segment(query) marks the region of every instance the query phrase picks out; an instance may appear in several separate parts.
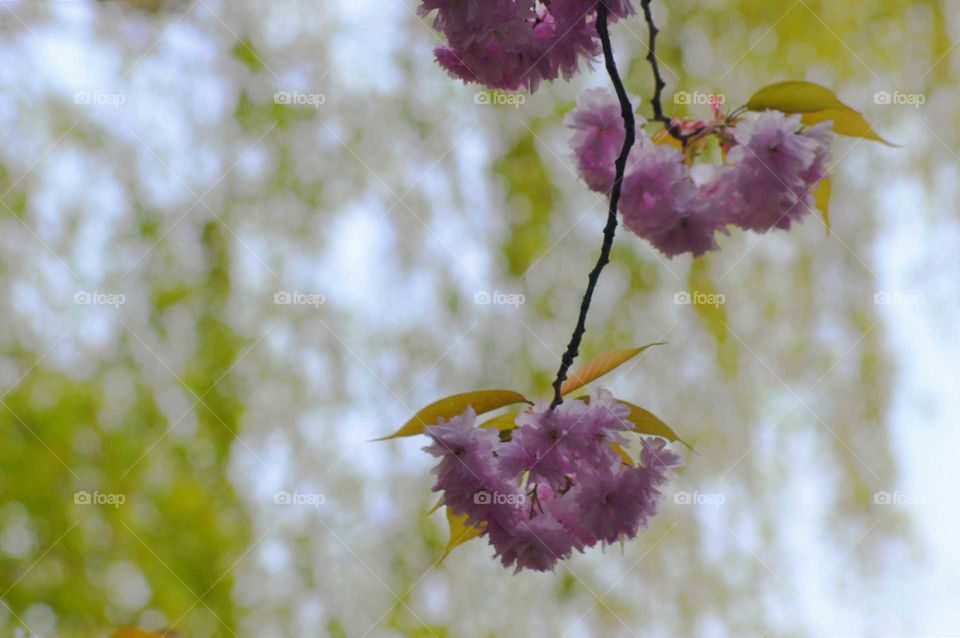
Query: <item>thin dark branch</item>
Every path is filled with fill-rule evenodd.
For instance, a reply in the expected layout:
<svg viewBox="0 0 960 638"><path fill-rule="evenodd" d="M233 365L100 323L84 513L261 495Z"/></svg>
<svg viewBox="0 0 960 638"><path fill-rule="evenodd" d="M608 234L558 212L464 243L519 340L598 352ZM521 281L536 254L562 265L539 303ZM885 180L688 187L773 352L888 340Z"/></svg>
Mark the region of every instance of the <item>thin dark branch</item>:
<svg viewBox="0 0 960 638"><path fill-rule="evenodd" d="M601 273L608 262L617 226L617 212L628 155L635 141L636 133L633 109L616 66L608 29L608 10L604 0L599 1L596 28L601 41L606 69L616 92L620 105L625 131L625 138L620 154L615 163L615 181L610 195L608 215L603 234L603 241L599 258L588 277L588 285L581 302L578 320L570 341L562 358L560 367L553 385L554 393L551 409L562 403L561 387L571 366L579 353L579 347L586 328L586 321L593 295Z"/></svg>
<svg viewBox="0 0 960 638"><path fill-rule="evenodd" d="M678 140L685 146L688 140L699 133L699 130L684 134L671 118L664 113L661 100L663 90L666 86L659 68L659 63L656 53L656 38L659 31L653 19L651 7L652 0L641 0L641 7L648 26L648 52L646 57L652 68L655 84L654 94L651 100L654 113L654 120L661 122L671 136Z"/></svg>

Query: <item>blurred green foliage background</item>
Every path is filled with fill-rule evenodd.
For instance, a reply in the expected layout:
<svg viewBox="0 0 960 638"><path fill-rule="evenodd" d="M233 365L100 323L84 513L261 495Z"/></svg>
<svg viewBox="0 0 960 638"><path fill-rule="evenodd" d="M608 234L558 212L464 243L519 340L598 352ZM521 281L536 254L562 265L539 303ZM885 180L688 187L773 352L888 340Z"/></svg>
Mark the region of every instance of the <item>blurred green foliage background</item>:
<svg viewBox="0 0 960 638"><path fill-rule="evenodd" d="M707 107L675 104L673 91L721 92L732 110L761 85L801 78L830 87L903 149L847 140L837 146L831 235L814 216L790 234L730 236L708 260L664 260L634 236L620 234L590 317L584 354L660 340L669 341L612 384L615 393L655 411L698 449L670 490L723 496L723 505L682 505L670 497L653 528L636 542L577 557L551 575L509 576L477 541L436 565L447 536L442 514L430 515L431 462L414 440L371 444L436 397L478 387L506 387L546 396L600 241L605 203L577 182L561 121L582 88L607 84L599 66L570 83L547 86L515 108L476 104L476 89L452 81L431 61L436 35L416 13L416 1L200 0L16 1L0 2L0 245L0 288L4 295L0 363L0 635L107 636L120 626L173 627L183 636L709 636L946 635L960 630L960 614L948 604L959 590L960 558L949 541L960 529L951 484L956 417L957 293L958 5L950 1L654 2L669 111L707 116ZM645 115L652 87L641 20L614 26L615 51ZM718 307L675 304L678 291L718 291L727 301ZM523 294L522 306L477 305L475 294L496 291ZM924 95L920 109L874 99L882 91ZM321 95L323 104L277 104L277 92ZM880 506L880 492L915 495L919 506ZM324 495L317 506L277 503L279 493ZM921 295L921 304L877 304L880 292ZM283 293L322 296L322 304L277 303ZM84 503L82 494L123 496L122 505Z"/></svg>

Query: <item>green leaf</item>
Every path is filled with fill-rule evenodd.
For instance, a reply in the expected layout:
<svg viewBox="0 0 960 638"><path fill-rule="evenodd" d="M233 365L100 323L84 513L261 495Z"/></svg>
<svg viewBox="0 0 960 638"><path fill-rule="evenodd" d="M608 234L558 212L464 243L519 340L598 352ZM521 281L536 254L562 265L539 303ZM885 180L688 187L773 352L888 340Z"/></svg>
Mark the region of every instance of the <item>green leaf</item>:
<svg viewBox="0 0 960 638"><path fill-rule="evenodd" d="M643 408L629 402L617 399L617 401L630 409L630 414L627 418L630 422L634 424L634 431L641 434L657 436L664 438L672 442L679 442L693 451L693 447L684 441L666 424L654 414Z"/></svg>
<svg viewBox="0 0 960 638"><path fill-rule="evenodd" d="M755 93L747 102L747 108L753 111L776 110L786 113L801 113L821 111L836 108L846 108L833 92L826 88L813 83L801 81L785 81L766 86Z"/></svg>
<svg viewBox="0 0 960 638"><path fill-rule="evenodd" d="M260 55L255 48L252 42L248 40L238 40L231 50L231 54L248 68L252 71L256 72L260 71L265 67Z"/></svg>
<svg viewBox="0 0 960 638"><path fill-rule="evenodd" d="M467 516L454 514L448 506L446 509L446 515L450 531L450 538L446 547L438 563L447 557L453 549L482 534L482 528L478 528L467 524Z"/></svg>
<svg viewBox="0 0 960 638"><path fill-rule="evenodd" d="M725 307L725 296L720 292L712 277L708 263L705 257L693 259L687 280L689 288L690 302L699 318L718 343L724 343L728 338L727 317Z"/></svg>
<svg viewBox="0 0 960 638"><path fill-rule="evenodd" d="M435 425L440 418L448 419L461 414L469 407L473 407L474 411L479 415L505 406L523 402L530 402L521 394L510 390L494 389L474 391L448 396L430 404L419 411L398 430L394 433L376 440L384 440L421 434L426 426Z"/></svg>
<svg viewBox="0 0 960 638"><path fill-rule="evenodd" d="M591 360L568 377L561 386L561 393L565 395L580 388L594 380L606 374L651 347L664 344L664 342L655 342L637 348L607 352Z"/></svg>
<svg viewBox="0 0 960 638"><path fill-rule="evenodd" d="M845 104L829 89L813 83L801 81L787 81L773 84L760 89L747 101L747 108L753 111L775 110L790 114L802 114L802 121L808 125L831 120L834 133L841 135L877 141L890 146L895 146L878 135L860 113Z"/></svg>
<svg viewBox="0 0 960 638"><path fill-rule="evenodd" d="M494 427L501 431L511 430L516 427L515 420L520 413L519 411L510 411L504 414L494 417L484 422L479 426L485 428Z"/></svg>
<svg viewBox="0 0 960 638"><path fill-rule="evenodd" d="M898 146L891 143L880 136L873 130L871 126L860 113L848 107L830 109L802 114L801 118L804 124L811 125L830 120L834 132L840 135L877 141L891 147Z"/></svg>
<svg viewBox="0 0 960 638"><path fill-rule="evenodd" d="M683 145L681 141L677 139L666 130L663 130L653 136L653 141L655 145L660 145L671 146L679 150L683 150Z"/></svg>
<svg viewBox="0 0 960 638"><path fill-rule="evenodd" d="M820 181L814 194L816 206L820 212L826 227L827 235L830 234L829 202L831 197L832 185L831 178L827 177Z"/></svg>
<svg viewBox="0 0 960 638"><path fill-rule="evenodd" d="M633 459L625 449L619 444L614 442L612 445L613 450L620 456L621 460L624 465L632 466L637 465Z"/></svg>
<svg viewBox="0 0 960 638"><path fill-rule="evenodd" d="M693 259L687 278L689 300L698 319L714 339L717 345L718 362L727 374L735 374L737 369L737 341L729 339L728 320L725 295L721 293L713 278L707 256Z"/></svg>

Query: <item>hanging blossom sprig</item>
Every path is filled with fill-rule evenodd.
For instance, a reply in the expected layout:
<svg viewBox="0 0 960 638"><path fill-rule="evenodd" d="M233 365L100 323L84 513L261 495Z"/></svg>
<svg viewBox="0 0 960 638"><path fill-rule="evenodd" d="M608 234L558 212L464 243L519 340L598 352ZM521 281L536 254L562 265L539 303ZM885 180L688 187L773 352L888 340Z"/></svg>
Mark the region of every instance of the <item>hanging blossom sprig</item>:
<svg viewBox="0 0 960 638"><path fill-rule="evenodd" d="M620 214L627 229L645 239L669 258L688 253L696 257L719 248L715 237L733 227L758 232L789 228L818 206L827 222L824 192L829 193L828 161L835 133L883 141L859 114L825 88L806 82L783 82L760 89L744 106L726 115L716 99L711 121L673 119L662 109L663 82L655 49L658 32L649 0L639 1L648 29L647 59L653 71L652 122L633 114L639 100L627 94L613 54L608 24L637 15L629 0L422 0L420 14L434 16L434 26L447 40L434 51L437 63L456 78L493 89L534 91L545 81L570 78L602 56L613 90L597 89L584 92L564 121L575 132L570 142L580 175L589 188L610 198L599 258L590 273L575 327L554 382L552 398L535 404L514 390L479 390L446 397L423 408L389 438L426 434L432 443L423 449L439 459L434 490L442 495L436 507L445 506L452 534L445 553L472 538L486 536L504 566L541 571L552 570L558 561L598 544L633 538L656 515L664 486L682 460L667 444L681 441L673 430L650 412L600 389L565 403L563 398L657 344L605 353L567 376L579 352L593 295L613 245ZM478 424L477 416L502 409L506 412ZM708 162L711 148L719 149L720 163ZM650 133L648 124L663 128Z"/></svg>

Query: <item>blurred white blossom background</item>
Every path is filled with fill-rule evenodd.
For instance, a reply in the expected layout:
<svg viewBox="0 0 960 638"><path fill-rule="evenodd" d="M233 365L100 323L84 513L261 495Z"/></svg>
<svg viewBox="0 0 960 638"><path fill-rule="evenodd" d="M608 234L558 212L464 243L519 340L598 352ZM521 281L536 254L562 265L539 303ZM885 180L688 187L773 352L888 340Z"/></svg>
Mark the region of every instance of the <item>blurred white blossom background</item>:
<svg viewBox="0 0 960 638"><path fill-rule="evenodd" d="M694 446L653 527L632 543L575 557L551 574L509 575L477 540L436 564L447 538L442 512L429 516L432 461L413 439L371 444L436 397L479 387L507 387L546 397L600 242L605 206L576 179L561 119L581 89L607 83L599 68L511 104L483 104L474 88L452 81L431 60L437 37L411 0L385 2L290 0L5 0L0 3L0 288L4 295L0 368L0 632L11 635L108 636L120 626L175 627L182 636L942 636L960 633L960 562L954 458L958 442L958 181L956 3L871 1L866 3L655 2L668 91L722 91L735 105L775 79L808 79L831 87L903 148L847 140L838 145L830 235L815 217L789 233L721 238L722 251L706 262L666 261L632 235L620 235L591 312L585 354L661 340L669 342L613 381L611 389L659 414ZM631 93L649 97L652 86L640 21L618 23L612 33ZM674 303L677 293L711 286L725 303L706 307ZM924 95L923 106L877 103L880 90Z"/></svg>

